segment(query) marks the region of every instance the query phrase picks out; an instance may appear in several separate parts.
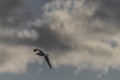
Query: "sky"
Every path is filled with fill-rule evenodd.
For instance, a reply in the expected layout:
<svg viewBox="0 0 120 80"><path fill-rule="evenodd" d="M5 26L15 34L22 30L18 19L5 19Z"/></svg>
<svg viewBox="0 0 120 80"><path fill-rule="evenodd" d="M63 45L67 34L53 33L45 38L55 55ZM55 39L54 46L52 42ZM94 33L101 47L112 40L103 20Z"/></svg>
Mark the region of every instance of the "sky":
<svg viewBox="0 0 120 80"><path fill-rule="evenodd" d="M60 0L0 0L0 80L119 80L120 78L119 73L120 75L120 24L119 22L120 18L119 13L120 15L120 1L118 0ZM53 68L51 71L43 58L35 55L33 51L34 48L38 48L49 54L50 60Z"/></svg>

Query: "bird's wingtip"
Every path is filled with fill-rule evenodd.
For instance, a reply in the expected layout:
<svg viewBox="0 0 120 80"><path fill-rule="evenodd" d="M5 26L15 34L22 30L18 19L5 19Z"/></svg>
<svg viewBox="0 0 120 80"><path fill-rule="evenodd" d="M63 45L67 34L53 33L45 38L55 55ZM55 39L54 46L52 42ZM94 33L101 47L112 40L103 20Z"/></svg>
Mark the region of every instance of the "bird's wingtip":
<svg viewBox="0 0 120 80"><path fill-rule="evenodd" d="M34 49L33 52L37 51L39 49Z"/></svg>

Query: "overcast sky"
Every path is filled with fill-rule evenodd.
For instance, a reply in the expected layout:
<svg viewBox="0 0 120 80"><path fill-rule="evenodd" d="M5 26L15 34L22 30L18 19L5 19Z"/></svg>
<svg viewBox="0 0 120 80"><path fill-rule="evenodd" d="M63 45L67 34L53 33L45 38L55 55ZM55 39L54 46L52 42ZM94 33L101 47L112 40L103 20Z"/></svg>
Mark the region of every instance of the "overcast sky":
<svg viewBox="0 0 120 80"><path fill-rule="evenodd" d="M0 80L119 80L120 78L119 73L120 75L120 22L119 24L120 16L120 1L118 0L60 0L0 0ZM50 70L47 64L43 58L36 56L33 52L33 48L38 48L44 51L50 55L50 60L54 70Z"/></svg>

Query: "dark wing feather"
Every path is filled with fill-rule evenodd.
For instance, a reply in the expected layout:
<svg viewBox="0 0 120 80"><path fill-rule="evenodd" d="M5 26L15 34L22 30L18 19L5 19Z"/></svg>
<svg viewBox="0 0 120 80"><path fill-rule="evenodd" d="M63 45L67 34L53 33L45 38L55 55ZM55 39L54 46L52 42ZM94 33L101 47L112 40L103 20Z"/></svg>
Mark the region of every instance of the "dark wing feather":
<svg viewBox="0 0 120 80"><path fill-rule="evenodd" d="M51 69L52 69L52 67L50 62L48 56L45 56L45 59Z"/></svg>
<svg viewBox="0 0 120 80"><path fill-rule="evenodd" d="M39 51L38 50L38 49L34 49L33 52Z"/></svg>

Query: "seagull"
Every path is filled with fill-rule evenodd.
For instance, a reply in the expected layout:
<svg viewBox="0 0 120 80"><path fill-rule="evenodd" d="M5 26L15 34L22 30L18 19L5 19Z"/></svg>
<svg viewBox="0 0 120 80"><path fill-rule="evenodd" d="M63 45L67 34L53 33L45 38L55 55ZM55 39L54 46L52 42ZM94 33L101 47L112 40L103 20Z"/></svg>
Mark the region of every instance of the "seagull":
<svg viewBox="0 0 120 80"><path fill-rule="evenodd" d="M51 62L50 64L49 57L48 58L49 54L46 54L42 51L38 49L34 49L33 52L39 51L40 52L36 53L36 55L41 56L43 56L45 59L50 68L51 69L52 69Z"/></svg>

